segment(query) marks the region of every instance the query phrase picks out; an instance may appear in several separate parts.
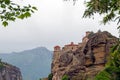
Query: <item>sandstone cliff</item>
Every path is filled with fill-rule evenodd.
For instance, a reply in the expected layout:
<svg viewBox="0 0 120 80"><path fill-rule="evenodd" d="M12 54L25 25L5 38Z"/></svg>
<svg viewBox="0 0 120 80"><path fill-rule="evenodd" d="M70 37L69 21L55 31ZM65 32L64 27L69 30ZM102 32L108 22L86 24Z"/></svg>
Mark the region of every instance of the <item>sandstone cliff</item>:
<svg viewBox="0 0 120 80"><path fill-rule="evenodd" d="M0 63L0 80L22 80L22 76L20 71L19 68L18 68L7 63L1 62Z"/></svg>
<svg viewBox="0 0 120 80"><path fill-rule="evenodd" d="M117 38L113 36L109 33L105 31L103 32L100 31L96 33L90 32L89 33L87 32L85 37L83 39L82 43L79 43L77 47L77 50L75 46L75 50L74 48L74 45L66 51L65 49L64 51L64 46L61 50L59 46L55 47L54 56L53 54L52 69L53 79L51 80L61 80L61 79L63 75L68 75L70 78L70 80L93 80L94 76L103 69L105 64L107 61L107 57L109 54L111 46L116 43L118 39ZM73 48L74 50L72 50Z"/></svg>

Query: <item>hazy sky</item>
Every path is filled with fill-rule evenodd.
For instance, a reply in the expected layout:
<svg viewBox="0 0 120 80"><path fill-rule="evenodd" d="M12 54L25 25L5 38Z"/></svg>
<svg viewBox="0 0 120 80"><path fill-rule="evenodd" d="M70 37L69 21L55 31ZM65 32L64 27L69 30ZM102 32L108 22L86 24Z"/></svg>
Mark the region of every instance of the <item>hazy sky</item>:
<svg viewBox="0 0 120 80"><path fill-rule="evenodd" d="M47 49L53 50L54 45L58 45L62 46L65 44L72 42L72 41L76 43L81 42L82 37L84 36L86 31L93 31L95 32L99 30L99 29L104 30L106 30L110 32L114 35L118 36L118 32L115 26L117 26L116 25L112 23L105 26L104 25L100 25L100 21L101 19L100 17L96 15L95 19L83 19L82 16L85 9L84 0L78 0L75 6L74 7L72 1L64 2L66 1L60 0L13 0L18 3L24 5L29 4L34 5L39 9L31 17L31 18L23 20L18 20L15 22L11 22L5 29L1 24L0 31L0 53L2 52L23 51L21 50L31 49L37 47L43 46L49 48Z"/></svg>

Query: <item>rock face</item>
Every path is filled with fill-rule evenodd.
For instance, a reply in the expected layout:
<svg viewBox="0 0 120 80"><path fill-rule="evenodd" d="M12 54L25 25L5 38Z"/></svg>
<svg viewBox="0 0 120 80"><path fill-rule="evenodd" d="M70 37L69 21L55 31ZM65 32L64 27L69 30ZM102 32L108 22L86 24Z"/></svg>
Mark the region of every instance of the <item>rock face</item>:
<svg viewBox="0 0 120 80"><path fill-rule="evenodd" d="M76 46L74 49L74 45L70 46L73 48L65 50L63 46L62 50L59 46L57 46L54 48L54 52L52 64L52 71L51 71L53 75L53 79L51 80L61 80L61 79L64 75L68 75L70 78L70 80L93 80L93 79L97 73L104 69L104 66L107 61L107 57L109 56L110 49L114 43L115 45L118 40L117 38L113 36L109 33L106 31L103 32L99 31L96 33L90 32L86 32L86 36L83 39L82 43L80 43L77 45L77 49Z"/></svg>
<svg viewBox="0 0 120 80"><path fill-rule="evenodd" d="M1 62L0 65L0 80L22 80L22 76L20 71L19 68L18 68L7 63Z"/></svg>

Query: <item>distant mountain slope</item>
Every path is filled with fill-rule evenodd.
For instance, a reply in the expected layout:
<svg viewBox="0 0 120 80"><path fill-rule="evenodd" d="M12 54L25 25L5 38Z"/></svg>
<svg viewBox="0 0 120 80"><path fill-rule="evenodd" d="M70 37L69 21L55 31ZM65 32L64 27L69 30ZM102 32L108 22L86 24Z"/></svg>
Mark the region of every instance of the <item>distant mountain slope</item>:
<svg viewBox="0 0 120 80"><path fill-rule="evenodd" d="M31 50L27 50L20 52L15 53L15 52L8 54L2 54L1 52L0 57L1 59L2 57L2 61L4 61L16 66L20 68L23 76L23 80L39 80L39 78L46 77L50 72L51 65L52 59L52 51L50 51L47 49L43 47L39 47Z"/></svg>

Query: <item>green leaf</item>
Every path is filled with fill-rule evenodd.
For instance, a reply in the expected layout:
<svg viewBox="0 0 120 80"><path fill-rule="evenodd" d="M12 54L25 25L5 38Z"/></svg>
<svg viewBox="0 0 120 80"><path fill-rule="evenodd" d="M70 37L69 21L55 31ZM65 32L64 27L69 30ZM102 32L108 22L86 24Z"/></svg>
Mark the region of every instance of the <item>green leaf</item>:
<svg viewBox="0 0 120 80"><path fill-rule="evenodd" d="M24 14L20 14L22 15L18 16L18 18L23 19L24 19L25 15L24 17Z"/></svg>
<svg viewBox="0 0 120 80"><path fill-rule="evenodd" d="M31 6L29 3L28 7L30 8Z"/></svg>
<svg viewBox="0 0 120 80"><path fill-rule="evenodd" d="M21 12L16 12L17 15L21 14L19 13Z"/></svg>
<svg viewBox="0 0 120 80"><path fill-rule="evenodd" d="M32 13L35 13L33 12L35 11L31 10Z"/></svg>
<svg viewBox="0 0 120 80"><path fill-rule="evenodd" d="M3 21L5 22L2 22L2 24L4 27L8 26L8 22L7 21Z"/></svg>
<svg viewBox="0 0 120 80"><path fill-rule="evenodd" d="M31 16L30 12L27 12L23 15L27 18Z"/></svg>
<svg viewBox="0 0 120 80"><path fill-rule="evenodd" d="M25 9L20 10L23 12L25 12Z"/></svg>
<svg viewBox="0 0 120 80"><path fill-rule="evenodd" d="M32 7L32 9L37 10L39 10L35 7Z"/></svg>
<svg viewBox="0 0 120 80"><path fill-rule="evenodd" d="M1 4L1 8L6 8L6 5L5 4Z"/></svg>
<svg viewBox="0 0 120 80"><path fill-rule="evenodd" d="M12 17L8 20L15 21L16 18Z"/></svg>
<svg viewBox="0 0 120 80"><path fill-rule="evenodd" d="M9 15L12 16L16 15L15 14L15 12L13 12Z"/></svg>
<svg viewBox="0 0 120 80"><path fill-rule="evenodd" d="M5 4L10 4L10 0L5 0Z"/></svg>

